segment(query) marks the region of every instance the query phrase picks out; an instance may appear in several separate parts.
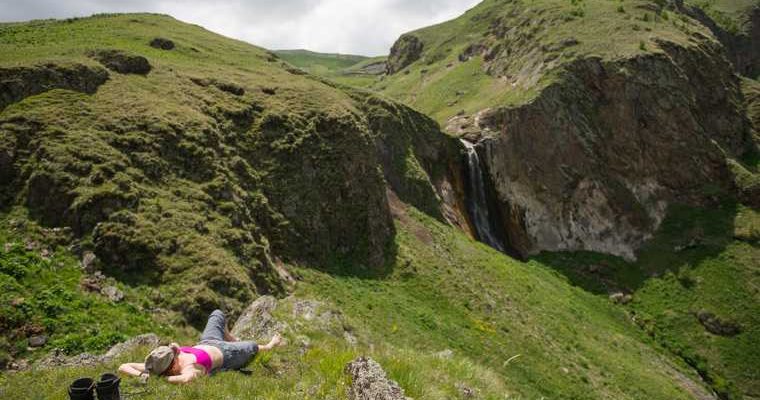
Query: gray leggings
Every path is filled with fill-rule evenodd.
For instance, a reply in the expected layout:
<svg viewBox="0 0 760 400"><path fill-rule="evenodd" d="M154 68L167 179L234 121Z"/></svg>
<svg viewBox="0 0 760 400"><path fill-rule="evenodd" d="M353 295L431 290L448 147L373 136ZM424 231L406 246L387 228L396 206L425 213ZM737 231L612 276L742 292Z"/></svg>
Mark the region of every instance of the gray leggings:
<svg viewBox="0 0 760 400"><path fill-rule="evenodd" d="M258 351L258 346L255 342L249 341L230 342L224 341L224 334L226 323L224 313L220 310L215 310L210 314L207 324L201 336L199 344L217 347L221 352L223 356L223 364L220 370L237 370L246 366Z"/></svg>

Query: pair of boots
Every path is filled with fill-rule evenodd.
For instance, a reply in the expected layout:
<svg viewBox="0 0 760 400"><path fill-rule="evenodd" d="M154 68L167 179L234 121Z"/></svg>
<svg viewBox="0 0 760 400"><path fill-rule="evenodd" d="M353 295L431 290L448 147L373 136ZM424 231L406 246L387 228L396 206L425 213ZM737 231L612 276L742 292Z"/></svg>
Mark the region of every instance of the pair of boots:
<svg viewBox="0 0 760 400"><path fill-rule="evenodd" d="M95 392L98 400L121 400L119 388L120 378L113 374L107 373L102 375L97 383L92 378L82 378L78 379L71 384L68 390L70 400L95 400Z"/></svg>

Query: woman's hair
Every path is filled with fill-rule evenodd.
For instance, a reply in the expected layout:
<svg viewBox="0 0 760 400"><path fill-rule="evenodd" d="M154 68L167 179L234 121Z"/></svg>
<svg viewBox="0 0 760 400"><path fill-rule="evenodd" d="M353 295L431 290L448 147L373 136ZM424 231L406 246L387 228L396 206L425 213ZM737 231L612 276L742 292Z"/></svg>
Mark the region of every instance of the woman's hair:
<svg viewBox="0 0 760 400"><path fill-rule="evenodd" d="M179 361L179 357L175 356L168 367L166 369L161 375L162 376L171 376L178 375L181 373L174 370L178 365Z"/></svg>

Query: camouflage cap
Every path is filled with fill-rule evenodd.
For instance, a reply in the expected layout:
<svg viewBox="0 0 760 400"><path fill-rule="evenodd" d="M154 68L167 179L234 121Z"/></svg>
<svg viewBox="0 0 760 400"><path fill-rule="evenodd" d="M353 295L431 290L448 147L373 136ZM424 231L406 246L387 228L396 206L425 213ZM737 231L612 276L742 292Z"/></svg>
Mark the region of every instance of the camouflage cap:
<svg viewBox="0 0 760 400"><path fill-rule="evenodd" d="M172 348L168 346L160 346L153 350L145 359L145 369L152 375L158 376L165 372L170 366L175 356L175 354Z"/></svg>

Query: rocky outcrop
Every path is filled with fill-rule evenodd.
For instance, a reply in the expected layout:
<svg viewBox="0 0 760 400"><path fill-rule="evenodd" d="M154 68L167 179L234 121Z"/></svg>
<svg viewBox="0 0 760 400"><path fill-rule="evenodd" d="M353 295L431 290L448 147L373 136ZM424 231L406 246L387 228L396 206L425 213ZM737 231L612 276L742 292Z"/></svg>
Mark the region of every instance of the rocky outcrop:
<svg viewBox="0 0 760 400"><path fill-rule="evenodd" d="M285 325L275 319L272 314L277 306L277 300L271 296L262 296L252 303L248 307L238 319L230 332L237 337L246 340L269 340L274 334L282 332L285 327Z"/></svg>
<svg viewBox="0 0 760 400"><path fill-rule="evenodd" d="M750 129L742 110L738 81L716 45L706 41L700 45L686 48L661 41L663 53L641 55L628 60L609 62L593 58L582 59L567 67L558 83L548 87L533 101L521 107L491 110L477 120L483 136L477 147L487 167L503 216L503 225L510 246L524 256L544 250L588 250L634 258L636 250L658 228L670 203L709 204L711 199L705 182L721 185L723 190L733 190L726 155L742 155L750 146Z"/></svg>
<svg viewBox="0 0 760 400"><path fill-rule="evenodd" d="M461 227L466 227L464 199L460 196L463 192L460 187L461 162L460 157L462 147L457 140L442 134L436 123L429 118L407 107L375 97L368 97L360 93L354 93L356 100L362 101L361 106L367 117L369 126L373 136L377 154L382 166L385 179L390 187L401 200L439 219Z"/></svg>
<svg viewBox="0 0 760 400"><path fill-rule="evenodd" d="M238 96L241 96L245 94L245 89L239 85L233 83L227 82L221 82L215 79L201 78L190 78L191 81L196 84L203 87L207 87L212 86L217 88L222 91Z"/></svg>
<svg viewBox="0 0 760 400"><path fill-rule="evenodd" d="M322 302L311 299L292 296L279 300L271 296L262 296L248 306L232 327L231 333L241 339L267 341L277 333L287 333L301 343L302 347L308 348L309 339L302 334L308 331L319 331L337 337L343 337L349 345L354 345L359 341L354 334L353 329L340 311ZM274 313L275 309L280 309L280 318L275 317Z"/></svg>
<svg viewBox="0 0 760 400"><path fill-rule="evenodd" d="M385 74L388 68L386 60L381 60L376 62L370 63L365 65L360 68L350 71L350 74L365 75L380 75Z"/></svg>
<svg viewBox="0 0 760 400"><path fill-rule="evenodd" d="M99 86L108 80L108 73L105 69L82 64L56 64L48 63L39 65L18 67L0 68L0 111L11 104L22 100L27 97L35 95L54 89L66 89L91 94L95 93ZM3 152L0 152L0 166L3 162Z"/></svg>
<svg viewBox="0 0 760 400"><path fill-rule="evenodd" d="M145 57L120 50L110 49L91 51L89 55L109 69L122 74L134 74L145 75L149 73L151 69L151 65Z"/></svg>
<svg viewBox="0 0 760 400"><path fill-rule="evenodd" d="M396 41L392 47L387 62L387 73L390 75L397 73L420 58L422 54L424 46L423 42L416 36L412 34L405 34Z"/></svg>
<svg viewBox="0 0 760 400"><path fill-rule="evenodd" d="M715 335L731 337L741 333L742 329L740 325L733 321L721 318L710 312L705 310L700 310L695 315L700 323L702 324L707 331Z"/></svg>
<svg viewBox="0 0 760 400"><path fill-rule="evenodd" d="M359 357L345 366L345 373L351 377L351 383L347 390L347 396L349 400L406 400L403 389L395 381L388 379L385 372L377 362L368 357Z"/></svg>

